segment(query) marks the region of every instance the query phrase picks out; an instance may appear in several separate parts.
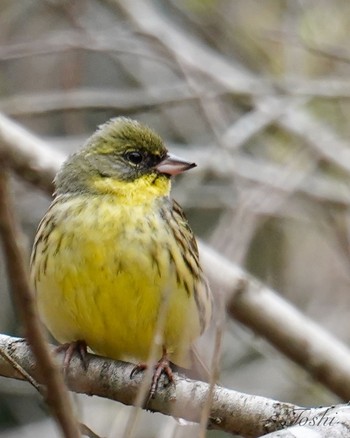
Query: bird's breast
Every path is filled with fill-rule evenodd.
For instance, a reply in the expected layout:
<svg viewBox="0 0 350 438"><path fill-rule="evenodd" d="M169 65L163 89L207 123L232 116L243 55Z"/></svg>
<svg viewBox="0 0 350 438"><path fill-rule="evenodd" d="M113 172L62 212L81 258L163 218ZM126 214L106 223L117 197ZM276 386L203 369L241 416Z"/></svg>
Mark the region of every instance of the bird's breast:
<svg viewBox="0 0 350 438"><path fill-rule="evenodd" d="M33 280L36 284L39 309L48 328L61 343L79 339L85 339L89 346L101 354L116 358L131 357L146 359L152 341L161 303L166 293L171 294L168 304L169 308L167 320L172 327L167 336L169 345L180 342L176 339L189 324L185 342L189 343L189 337L197 337L200 331L198 320L192 316L196 311L195 302L181 282L178 270L185 269L185 265L174 264L174 260L182 260L181 253L166 222L155 205L120 206L116 201L98 196L92 199L76 198L55 202L41 224L36 241L32 265Z"/></svg>

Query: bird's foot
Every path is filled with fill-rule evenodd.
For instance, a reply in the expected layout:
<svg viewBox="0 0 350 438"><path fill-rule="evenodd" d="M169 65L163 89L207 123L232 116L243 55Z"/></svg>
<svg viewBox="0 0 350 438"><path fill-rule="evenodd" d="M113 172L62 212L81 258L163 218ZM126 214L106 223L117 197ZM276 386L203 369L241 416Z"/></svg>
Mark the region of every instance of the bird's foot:
<svg viewBox="0 0 350 438"><path fill-rule="evenodd" d="M151 387L149 395L149 399L155 398L154 397L154 396L157 390L159 382L159 380L162 374L165 374L168 380L168 384L166 386L169 384L174 383L174 376L172 370L170 366L170 362L166 354L164 354L161 359L160 359L156 365L153 376L152 381Z"/></svg>
<svg viewBox="0 0 350 438"><path fill-rule="evenodd" d="M74 353L78 353L80 359L84 369L86 371L88 367L87 349L87 345L85 341L82 340L78 340L73 342L60 345L55 350L56 353L64 352L63 370L66 375L67 372Z"/></svg>
<svg viewBox="0 0 350 438"><path fill-rule="evenodd" d="M154 397L156 392L158 388L160 377L164 373L168 380L168 384L174 383L174 376L170 364L167 353L163 351L163 356L157 363L155 366L154 371L152 378L148 401ZM138 363L133 369L130 375L130 378L133 378L135 374L136 374L147 369L147 363Z"/></svg>

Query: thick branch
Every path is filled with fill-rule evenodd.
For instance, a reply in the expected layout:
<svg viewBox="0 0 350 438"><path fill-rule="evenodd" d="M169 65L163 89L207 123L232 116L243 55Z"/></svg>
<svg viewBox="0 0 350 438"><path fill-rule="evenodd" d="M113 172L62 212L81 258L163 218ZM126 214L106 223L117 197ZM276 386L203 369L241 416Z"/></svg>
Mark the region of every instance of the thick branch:
<svg viewBox="0 0 350 438"><path fill-rule="evenodd" d="M48 147L46 143L26 130L21 126L0 113L0 158L11 163L11 168L21 177L45 190L50 194L54 191L52 182L57 170L64 159L63 155Z"/></svg>
<svg viewBox="0 0 350 438"><path fill-rule="evenodd" d="M297 424L300 419L307 416L308 420L317 419L329 414L327 408L308 409L258 396L253 396L227 389L219 386L215 386L209 418L209 427L226 431L248 437L256 437ZM132 380L129 375L134 368L133 364L108 359L93 355L88 355L89 362L87 371L83 370L80 358L74 355L67 376L67 384L72 391L98 396L118 401L127 405L133 405L142 381L142 375L136 375ZM209 390L209 384L190 380L175 373L175 385L164 386L160 384L155 398L150 401L147 409L182 418L199 423L201 412ZM38 381L42 383L42 378L30 349L25 340L14 338L4 335L0 335L0 349L7 353ZM8 362L0 357L0 375L18 379L24 379ZM60 355L56 357L62 363L64 356ZM350 416L350 410L348 410L346 419ZM342 437L350 437L349 432ZM336 410L342 410L340 405Z"/></svg>
<svg viewBox="0 0 350 438"><path fill-rule="evenodd" d="M221 291L224 295L230 315L254 331L258 335L263 337L286 356L304 368L316 380L320 382L344 400L350 400L350 351L348 347L316 323L311 320L273 291L207 246L201 242L200 250L205 271L215 289Z"/></svg>

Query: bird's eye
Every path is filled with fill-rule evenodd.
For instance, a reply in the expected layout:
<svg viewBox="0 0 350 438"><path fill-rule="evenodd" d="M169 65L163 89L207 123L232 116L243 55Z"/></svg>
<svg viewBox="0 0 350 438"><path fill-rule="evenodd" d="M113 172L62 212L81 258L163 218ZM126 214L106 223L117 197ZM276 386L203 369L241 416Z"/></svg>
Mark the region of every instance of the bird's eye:
<svg viewBox="0 0 350 438"><path fill-rule="evenodd" d="M143 159L143 155L140 152L134 151L130 152L129 151L126 155L126 159L133 164L135 164L136 165L141 163Z"/></svg>

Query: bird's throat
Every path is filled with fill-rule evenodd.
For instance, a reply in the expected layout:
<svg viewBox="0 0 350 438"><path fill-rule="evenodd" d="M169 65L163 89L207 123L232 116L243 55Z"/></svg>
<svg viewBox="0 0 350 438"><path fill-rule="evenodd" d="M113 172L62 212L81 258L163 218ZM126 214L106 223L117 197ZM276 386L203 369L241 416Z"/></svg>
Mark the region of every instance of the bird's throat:
<svg viewBox="0 0 350 438"><path fill-rule="evenodd" d="M151 174L149 175L145 175L132 181L122 181L111 178L96 178L93 182L93 190L103 194L112 194L118 197L124 204L135 205L152 202L156 198L168 196L170 192L171 182L169 178L164 175L158 174Z"/></svg>

